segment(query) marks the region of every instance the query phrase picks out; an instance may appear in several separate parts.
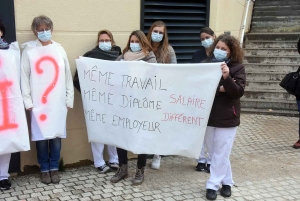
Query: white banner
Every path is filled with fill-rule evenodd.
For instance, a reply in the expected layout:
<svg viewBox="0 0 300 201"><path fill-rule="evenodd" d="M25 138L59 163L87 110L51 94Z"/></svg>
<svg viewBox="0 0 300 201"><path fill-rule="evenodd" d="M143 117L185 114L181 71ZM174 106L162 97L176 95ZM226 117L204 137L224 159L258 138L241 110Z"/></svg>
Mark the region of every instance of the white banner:
<svg viewBox="0 0 300 201"><path fill-rule="evenodd" d="M58 137L65 137L67 109L66 102L66 97L65 64L63 58L59 53L57 46L56 44L46 46L36 47L29 50L28 53L31 69L30 81L33 104L31 123L32 140L51 139Z"/></svg>
<svg viewBox="0 0 300 201"><path fill-rule="evenodd" d="M24 107L20 89L20 82L19 78L20 66L20 52L19 47L17 42L10 44L9 50L0 50L0 155L10 153L22 151L28 151L30 148L28 130Z"/></svg>
<svg viewBox="0 0 300 201"><path fill-rule="evenodd" d="M126 62L128 61L107 61L82 57L76 60L77 68L79 76L86 123L88 133L89 141L102 143L116 146L131 151L136 154L180 155L195 158L199 157L209 116L214 98L217 86L220 80L221 72L220 63L200 64L152 64L140 61Z"/></svg>

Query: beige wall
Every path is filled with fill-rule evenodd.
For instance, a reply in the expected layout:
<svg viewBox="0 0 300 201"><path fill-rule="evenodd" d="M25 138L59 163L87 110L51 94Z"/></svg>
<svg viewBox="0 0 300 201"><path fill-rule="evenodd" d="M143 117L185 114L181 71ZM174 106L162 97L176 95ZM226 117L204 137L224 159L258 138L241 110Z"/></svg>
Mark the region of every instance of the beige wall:
<svg viewBox="0 0 300 201"><path fill-rule="evenodd" d="M73 76L75 72L75 59L78 55L82 55L89 50L96 46L97 32L102 29L107 29L113 32L116 43L123 49L130 33L132 31L140 28L140 0L128 0L124 1L116 0L50 0L15 0L15 10L17 37L18 42L21 44L35 38L30 29L32 19L36 16L43 14L51 18L54 24L53 40L61 44L67 52ZM62 151L62 155L65 164L71 164L76 163L82 160L88 159L92 160L92 155L90 146L88 143L86 128L84 120L82 104L80 95L75 89L75 96L74 109L70 110L68 114L67 125L67 139L63 139ZM21 153L21 170L27 165L37 165L35 144L31 142L31 151Z"/></svg>
<svg viewBox="0 0 300 201"><path fill-rule="evenodd" d="M246 9L247 1L248 0L210 0L210 28L211 28L215 31L216 35L222 34L226 31L230 31L232 36L233 35L237 37L240 37L241 32L241 28L244 18L244 14ZM249 7L246 27L245 28L245 32L248 32L250 27L251 18L253 7L253 3L251 3Z"/></svg>
<svg viewBox="0 0 300 201"><path fill-rule="evenodd" d="M54 24L53 40L61 44L67 52L73 75L75 71L75 59L78 55L82 55L95 46L97 32L101 29L107 29L111 30L115 38L117 44L123 49L131 31L139 29L140 23L140 0L128 0L124 1L118 0L50 0L15 0L15 10L17 38L20 44L36 38L30 30L32 19L36 16L43 14L51 18ZM92 153L88 142L86 128L84 120L82 104L80 95L75 89L75 98L74 109L70 110L68 114L67 125L67 139L63 139L62 154L65 164L71 164L87 159L92 160ZM218 34L224 33L224 31L231 31L231 35L239 36L242 21L245 10L246 0L211 0L210 17L210 27ZM31 151L21 153L21 168L27 165L37 165L35 144L31 143ZM251 16L251 8L249 14L248 22L250 22Z"/></svg>

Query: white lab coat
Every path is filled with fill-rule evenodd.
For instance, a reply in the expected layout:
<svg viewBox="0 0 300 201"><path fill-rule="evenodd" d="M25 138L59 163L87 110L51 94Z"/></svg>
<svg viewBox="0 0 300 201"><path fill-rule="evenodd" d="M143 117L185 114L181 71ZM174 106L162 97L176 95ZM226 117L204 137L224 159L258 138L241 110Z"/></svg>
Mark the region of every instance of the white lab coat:
<svg viewBox="0 0 300 201"><path fill-rule="evenodd" d="M56 42L52 41L51 48L55 49L55 55L61 62L58 63L60 69L64 69L64 78L60 79L60 81L65 81L64 86L65 89L61 90L61 93L65 93L65 103L62 103L59 107L51 108L52 114L58 113L62 114L62 118L58 120L54 120L51 122L57 122L57 123L61 129L63 126L63 131L52 133L50 137L41 131L45 128L38 122L37 117L34 117L34 112L31 113L31 130L32 134L31 136L33 141L36 141L48 139L52 139L57 137L62 138L66 138L66 121L67 107L73 108L74 97L74 93L72 77L71 71L66 52L62 46ZM22 93L24 104L26 109L35 108L34 102L32 94L34 90L33 89L38 87L31 84L33 79L31 75L33 67L29 56L30 52L33 48L42 47L42 45L39 40L35 40L22 44L23 51L21 61L21 85ZM57 125L52 125L52 127L56 127Z"/></svg>

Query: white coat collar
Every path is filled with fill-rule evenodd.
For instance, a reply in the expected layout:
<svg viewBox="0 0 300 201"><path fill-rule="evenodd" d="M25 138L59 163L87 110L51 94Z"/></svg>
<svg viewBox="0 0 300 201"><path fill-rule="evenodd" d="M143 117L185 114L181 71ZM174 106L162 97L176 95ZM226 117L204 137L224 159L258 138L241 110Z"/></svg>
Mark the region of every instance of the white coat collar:
<svg viewBox="0 0 300 201"><path fill-rule="evenodd" d="M21 47L24 48L27 46L30 47L34 47L41 46L38 44L41 44L39 40L38 39L36 40L30 41L22 44ZM61 44L54 42L56 41L50 40L53 42L51 43L59 46L61 46Z"/></svg>

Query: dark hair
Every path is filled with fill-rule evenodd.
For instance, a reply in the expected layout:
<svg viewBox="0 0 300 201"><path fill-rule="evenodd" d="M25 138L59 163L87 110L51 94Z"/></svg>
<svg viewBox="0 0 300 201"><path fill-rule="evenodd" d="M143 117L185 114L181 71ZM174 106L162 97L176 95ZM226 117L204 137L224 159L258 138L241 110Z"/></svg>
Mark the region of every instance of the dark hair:
<svg viewBox="0 0 300 201"><path fill-rule="evenodd" d="M5 32L5 28L3 23L0 19L0 30L2 33L2 37L0 38L4 38L6 30Z"/></svg>
<svg viewBox="0 0 300 201"><path fill-rule="evenodd" d="M151 50L152 52L152 47L150 43L145 35L142 31L138 30L135 31L133 31L130 35L126 46L123 51L123 56L130 48L130 44L131 36L136 36L139 40L140 45L142 49L142 50L146 56Z"/></svg>
<svg viewBox="0 0 300 201"><path fill-rule="evenodd" d="M218 42L221 41L225 43L228 47L230 50L230 62L233 63L242 64L244 55L243 49L240 46L239 40L236 37L225 34L222 34L216 39L215 40L210 51L209 56L212 57L213 55L214 50Z"/></svg>
<svg viewBox="0 0 300 201"><path fill-rule="evenodd" d="M169 55L169 42L168 37L166 24L162 21L155 21L150 28L147 35L147 38L150 42L152 46L152 39L151 35L154 28L157 27L164 27L164 34L163 38L158 47L157 51L155 52L154 53L157 59L158 63L168 63L172 62L170 61L171 59Z"/></svg>
<svg viewBox="0 0 300 201"><path fill-rule="evenodd" d="M208 27L205 27L201 29L199 35L201 36L202 33L205 33L210 35L213 36L215 35L214 31Z"/></svg>

